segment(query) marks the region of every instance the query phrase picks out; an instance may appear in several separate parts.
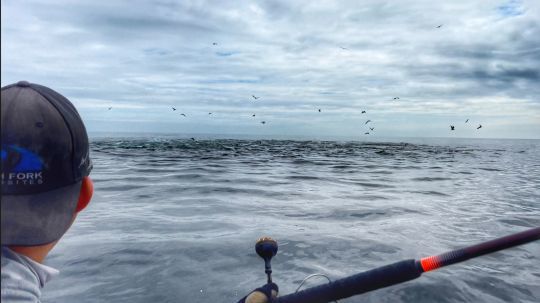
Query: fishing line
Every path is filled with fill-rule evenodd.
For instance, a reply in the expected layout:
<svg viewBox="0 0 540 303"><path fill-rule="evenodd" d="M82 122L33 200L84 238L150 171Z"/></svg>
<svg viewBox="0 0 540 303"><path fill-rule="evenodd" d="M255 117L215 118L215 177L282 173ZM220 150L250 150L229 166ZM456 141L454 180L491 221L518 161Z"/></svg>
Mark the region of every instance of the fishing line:
<svg viewBox="0 0 540 303"><path fill-rule="evenodd" d="M303 280L299 285L295 291L296 294L306 282L310 279L314 277L320 276L325 277L328 281L330 284L332 281L327 275L320 273L314 273L316 274L312 274L303 279ZM338 300L336 300L332 302L339 303Z"/></svg>

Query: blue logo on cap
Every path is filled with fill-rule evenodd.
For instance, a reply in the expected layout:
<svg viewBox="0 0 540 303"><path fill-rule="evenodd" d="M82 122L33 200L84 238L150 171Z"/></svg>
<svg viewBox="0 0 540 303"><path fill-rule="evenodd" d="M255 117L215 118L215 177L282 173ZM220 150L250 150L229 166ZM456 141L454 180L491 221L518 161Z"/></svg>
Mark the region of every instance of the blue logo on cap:
<svg viewBox="0 0 540 303"><path fill-rule="evenodd" d="M40 157L31 151L27 149L22 148L15 145L2 145L1 155L2 163L3 168L13 172L26 172L41 171L43 167L43 163Z"/></svg>
<svg viewBox="0 0 540 303"><path fill-rule="evenodd" d="M5 185L10 186L14 185L17 186L30 186L43 184L43 162L38 155L27 149L14 145L9 145L3 144L1 152L2 167L1 182L3 190Z"/></svg>

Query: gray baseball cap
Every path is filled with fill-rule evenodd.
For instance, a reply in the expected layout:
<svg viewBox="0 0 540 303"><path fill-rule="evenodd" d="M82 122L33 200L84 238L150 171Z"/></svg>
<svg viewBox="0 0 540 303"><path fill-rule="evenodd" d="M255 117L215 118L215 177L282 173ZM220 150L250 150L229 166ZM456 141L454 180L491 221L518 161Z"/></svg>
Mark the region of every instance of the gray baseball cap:
<svg viewBox="0 0 540 303"><path fill-rule="evenodd" d="M59 239L69 227L77 205L83 177L88 176L92 168L87 133L81 118L72 103L60 94L47 87L23 81L1 88L1 180L2 184L1 211L1 245L35 246L50 243Z"/></svg>

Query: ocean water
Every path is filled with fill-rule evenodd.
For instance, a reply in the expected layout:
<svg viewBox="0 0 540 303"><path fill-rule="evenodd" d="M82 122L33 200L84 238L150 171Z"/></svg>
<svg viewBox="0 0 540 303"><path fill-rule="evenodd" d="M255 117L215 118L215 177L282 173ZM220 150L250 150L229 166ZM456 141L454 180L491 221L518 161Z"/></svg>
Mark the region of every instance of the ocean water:
<svg viewBox="0 0 540 303"><path fill-rule="evenodd" d="M272 262L274 279L283 294L293 292L307 275L321 273L335 279L405 259L424 257L535 227L540 225L540 140L391 139L367 142L213 139L195 140L160 136L132 138L91 138L95 192L93 200L48 258L46 263L62 271L43 291L43 302L235 302L251 290L265 283L264 262L254 253L254 243L260 236L271 236L279 242L279 252ZM424 274L416 280L341 301L346 302L540 302L540 245L539 241ZM326 282L323 277L308 280L307 287Z"/></svg>

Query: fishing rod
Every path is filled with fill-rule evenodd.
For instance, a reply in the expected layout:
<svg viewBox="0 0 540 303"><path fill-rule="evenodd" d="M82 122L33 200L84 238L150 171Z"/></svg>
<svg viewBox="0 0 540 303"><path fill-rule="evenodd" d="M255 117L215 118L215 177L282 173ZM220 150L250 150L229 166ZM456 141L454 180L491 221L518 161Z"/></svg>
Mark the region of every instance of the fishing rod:
<svg viewBox="0 0 540 303"><path fill-rule="evenodd" d="M432 271L450 265L461 262L487 254L535 241L540 239L540 226L525 231L492 240L467 247L450 251L442 254L423 258L419 260L409 259L398 262L363 272L328 283L276 298L271 302L278 303L326 303L353 296L419 278L425 272ZM268 283L272 283L271 259L277 254L278 246L276 241L268 237L258 239L255 248L257 253L265 262L265 271Z"/></svg>

